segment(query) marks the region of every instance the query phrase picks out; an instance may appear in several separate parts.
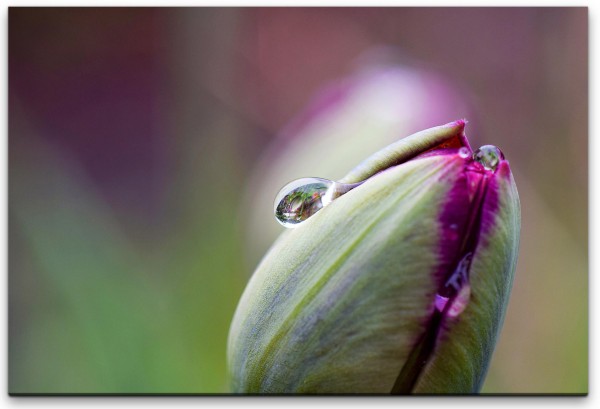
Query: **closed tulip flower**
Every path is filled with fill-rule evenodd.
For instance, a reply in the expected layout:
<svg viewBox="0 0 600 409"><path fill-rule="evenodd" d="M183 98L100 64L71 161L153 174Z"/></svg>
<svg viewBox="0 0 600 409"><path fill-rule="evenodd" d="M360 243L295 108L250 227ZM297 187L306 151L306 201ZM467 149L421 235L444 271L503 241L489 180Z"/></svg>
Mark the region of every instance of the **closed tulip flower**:
<svg viewBox="0 0 600 409"><path fill-rule="evenodd" d="M368 158L339 182L307 177L283 187L275 203L275 216L287 229L273 245L255 271L239 303L229 332L228 363L233 393L400 394L477 393L481 388L503 321L514 276L519 243L520 209L517 189L508 163L498 148L488 145L472 151L464 133L464 120L409 135Z"/></svg>

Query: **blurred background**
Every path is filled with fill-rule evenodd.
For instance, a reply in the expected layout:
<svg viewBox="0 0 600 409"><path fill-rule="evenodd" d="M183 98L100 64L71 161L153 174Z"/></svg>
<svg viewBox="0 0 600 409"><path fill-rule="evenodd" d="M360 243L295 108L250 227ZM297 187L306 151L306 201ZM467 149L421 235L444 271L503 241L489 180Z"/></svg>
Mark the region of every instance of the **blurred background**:
<svg viewBox="0 0 600 409"><path fill-rule="evenodd" d="M467 117L467 133L472 145L497 144L510 161L520 193L523 219L519 263L505 323L482 393L582 393L588 390L588 291L587 214L588 109L587 8L201 8L189 9L117 8L9 8L9 393L223 393L228 392L225 350L230 321L243 288L264 252L281 231L272 214L272 201L280 186L294 178L312 176L338 179L370 153L412 132Z"/></svg>

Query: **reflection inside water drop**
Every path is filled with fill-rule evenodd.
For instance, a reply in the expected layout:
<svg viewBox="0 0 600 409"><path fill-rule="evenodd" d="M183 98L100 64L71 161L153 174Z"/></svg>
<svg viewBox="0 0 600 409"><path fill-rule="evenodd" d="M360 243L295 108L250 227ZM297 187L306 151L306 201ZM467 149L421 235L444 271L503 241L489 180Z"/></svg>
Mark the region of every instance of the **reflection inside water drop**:
<svg viewBox="0 0 600 409"><path fill-rule="evenodd" d="M504 155L498 147L491 145L485 145L477 149L473 154L473 160L479 163L487 170L495 171L500 161L504 159Z"/></svg>
<svg viewBox="0 0 600 409"><path fill-rule="evenodd" d="M276 219L285 227L292 228L303 222L337 198L362 183L350 184L346 184L320 178L303 178L291 182L282 188L276 197L274 207Z"/></svg>

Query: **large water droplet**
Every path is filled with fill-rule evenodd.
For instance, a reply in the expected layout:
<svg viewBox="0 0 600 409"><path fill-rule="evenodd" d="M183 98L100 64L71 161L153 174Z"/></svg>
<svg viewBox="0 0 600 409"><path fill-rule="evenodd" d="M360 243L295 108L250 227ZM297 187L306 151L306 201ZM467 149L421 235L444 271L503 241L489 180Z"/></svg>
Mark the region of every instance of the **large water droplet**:
<svg viewBox="0 0 600 409"><path fill-rule="evenodd" d="M362 183L346 184L320 178L303 178L291 182L282 188L276 197L274 207L276 219L285 227L292 228L303 222L334 200Z"/></svg>
<svg viewBox="0 0 600 409"><path fill-rule="evenodd" d="M491 145L485 145L477 149L473 154L473 160L479 163L487 170L495 171L500 161L504 159L504 155L498 147Z"/></svg>
<svg viewBox="0 0 600 409"><path fill-rule="evenodd" d="M461 259L452 275L448 279L444 285L436 295L435 300L435 306L440 312L444 312L451 317L455 317L462 313L468 304L471 292L469 281L469 271L473 253L469 252ZM447 305L449 301L451 304Z"/></svg>

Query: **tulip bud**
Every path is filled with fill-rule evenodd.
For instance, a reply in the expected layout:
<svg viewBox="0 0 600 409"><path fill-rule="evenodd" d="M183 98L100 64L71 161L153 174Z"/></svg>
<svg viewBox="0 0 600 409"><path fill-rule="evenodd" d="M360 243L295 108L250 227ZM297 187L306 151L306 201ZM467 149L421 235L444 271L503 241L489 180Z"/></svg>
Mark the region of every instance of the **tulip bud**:
<svg viewBox="0 0 600 409"><path fill-rule="evenodd" d="M230 331L228 349L228 368L235 393L477 393L482 385L503 320L513 280L519 243L520 209L518 194L509 166L499 149L489 145L472 152L464 133L464 120L413 134L371 156L339 182L322 185L293 186L293 191L282 193L278 217L291 220L295 228L284 232L265 256L249 282L237 308ZM349 189L326 190L343 185Z"/></svg>

